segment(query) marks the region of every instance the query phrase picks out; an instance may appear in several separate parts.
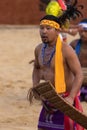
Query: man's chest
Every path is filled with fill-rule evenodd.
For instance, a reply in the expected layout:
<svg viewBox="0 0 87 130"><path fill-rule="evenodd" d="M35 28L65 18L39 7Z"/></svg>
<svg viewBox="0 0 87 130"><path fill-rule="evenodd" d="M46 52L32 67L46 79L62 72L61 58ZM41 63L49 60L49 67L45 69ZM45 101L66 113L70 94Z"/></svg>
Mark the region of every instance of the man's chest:
<svg viewBox="0 0 87 130"><path fill-rule="evenodd" d="M81 49L79 56L79 59L82 67L87 67L87 49Z"/></svg>
<svg viewBox="0 0 87 130"><path fill-rule="evenodd" d="M40 66L44 66L53 67L54 65L55 51L55 46L53 47L42 47L41 52L40 50L38 58L39 64Z"/></svg>

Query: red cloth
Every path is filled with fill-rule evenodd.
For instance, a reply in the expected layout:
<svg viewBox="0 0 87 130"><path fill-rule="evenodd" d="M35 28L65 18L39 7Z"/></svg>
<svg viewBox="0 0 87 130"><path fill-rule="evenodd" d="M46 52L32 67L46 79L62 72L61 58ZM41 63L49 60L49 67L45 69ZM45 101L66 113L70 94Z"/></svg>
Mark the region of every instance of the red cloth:
<svg viewBox="0 0 87 130"><path fill-rule="evenodd" d="M65 116L64 119L65 130L84 130L84 128L75 122L67 116ZM83 112L81 104L79 99L78 96L75 98L75 109L76 107L79 111Z"/></svg>

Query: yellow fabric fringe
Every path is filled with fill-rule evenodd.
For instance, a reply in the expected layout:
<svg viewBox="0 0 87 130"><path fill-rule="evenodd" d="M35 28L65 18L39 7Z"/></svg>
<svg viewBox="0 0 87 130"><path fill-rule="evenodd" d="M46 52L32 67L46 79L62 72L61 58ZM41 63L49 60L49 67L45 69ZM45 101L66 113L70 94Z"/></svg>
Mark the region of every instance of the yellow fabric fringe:
<svg viewBox="0 0 87 130"><path fill-rule="evenodd" d="M56 46L55 59L55 88L57 93L62 93L66 91L66 86L65 82L64 69L63 62L62 49L62 42L60 36L58 36Z"/></svg>

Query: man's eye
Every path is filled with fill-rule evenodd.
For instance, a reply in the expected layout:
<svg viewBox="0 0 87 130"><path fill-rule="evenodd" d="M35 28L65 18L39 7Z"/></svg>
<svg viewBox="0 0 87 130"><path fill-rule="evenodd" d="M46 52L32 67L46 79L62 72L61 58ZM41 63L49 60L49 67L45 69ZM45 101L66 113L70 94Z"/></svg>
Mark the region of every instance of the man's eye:
<svg viewBox="0 0 87 130"><path fill-rule="evenodd" d="M47 30L51 29L51 27L47 27Z"/></svg>
<svg viewBox="0 0 87 130"><path fill-rule="evenodd" d="M40 27L41 30L45 28L44 27Z"/></svg>

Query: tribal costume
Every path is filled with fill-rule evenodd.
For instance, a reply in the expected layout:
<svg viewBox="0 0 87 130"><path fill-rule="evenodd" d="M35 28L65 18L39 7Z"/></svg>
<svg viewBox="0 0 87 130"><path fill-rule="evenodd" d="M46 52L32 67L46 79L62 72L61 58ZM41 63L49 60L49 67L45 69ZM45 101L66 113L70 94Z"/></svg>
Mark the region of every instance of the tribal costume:
<svg viewBox="0 0 87 130"><path fill-rule="evenodd" d="M45 107L43 104L43 107L41 111L38 124L38 128L44 128L48 130L84 130L82 127L72 120L67 116L66 116L61 112L58 110L52 108L52 105L49 105L49 103L45 103ZM75 107L80 111L82 111L82 109L79 99L78 95L75 99L74 104ZM47 109L48 107L48 111Z"/></svg>

